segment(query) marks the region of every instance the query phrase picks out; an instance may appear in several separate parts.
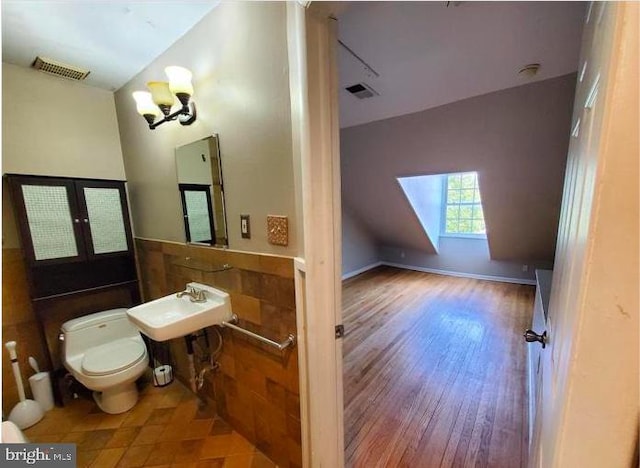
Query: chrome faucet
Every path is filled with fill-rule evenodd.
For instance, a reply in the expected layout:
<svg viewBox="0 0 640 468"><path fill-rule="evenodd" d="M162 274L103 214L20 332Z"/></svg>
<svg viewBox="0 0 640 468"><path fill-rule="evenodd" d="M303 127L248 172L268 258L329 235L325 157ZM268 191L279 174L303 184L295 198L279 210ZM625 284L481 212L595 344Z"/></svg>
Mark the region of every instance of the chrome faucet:
<svg viewBox="0 0 640 468"><path fill-rule="evenodd" d="M190 297L190 301L196 303L206 302L205 291L191 286L187 286L187 290L177 293L177 297L180 298L186 295Z"/></svg>

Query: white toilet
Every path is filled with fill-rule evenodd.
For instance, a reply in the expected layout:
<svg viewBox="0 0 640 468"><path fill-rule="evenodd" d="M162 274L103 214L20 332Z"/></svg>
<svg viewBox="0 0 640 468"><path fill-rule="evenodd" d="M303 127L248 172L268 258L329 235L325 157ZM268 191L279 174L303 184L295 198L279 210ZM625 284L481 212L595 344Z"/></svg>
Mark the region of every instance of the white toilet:
<svg viewBox="0 0 640 468"><path fill-rule="evenodd" d="M138 393L135 381L145 372L149 360L145 344L137 328L128 321L126 309L122 308L92 314L68 321L62 325L63 357L65 367L84 386L94 391L93 396L98 406L106 413L115 414L126 412L137 403Z"/></svg>

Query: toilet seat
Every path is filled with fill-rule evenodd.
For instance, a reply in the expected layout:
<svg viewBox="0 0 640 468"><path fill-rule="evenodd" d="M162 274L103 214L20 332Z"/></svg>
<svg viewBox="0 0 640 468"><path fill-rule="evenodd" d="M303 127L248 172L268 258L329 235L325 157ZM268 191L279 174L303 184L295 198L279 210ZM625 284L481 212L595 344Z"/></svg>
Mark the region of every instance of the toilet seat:
<svg viewBox="0 0 640 468"><path fill-rule="evenodd" d="M81 366L83 372L90 376L100 376L115 373L131 367L146 357L146 347L140 342L125 338L91 348L85 352Z"/></svg>

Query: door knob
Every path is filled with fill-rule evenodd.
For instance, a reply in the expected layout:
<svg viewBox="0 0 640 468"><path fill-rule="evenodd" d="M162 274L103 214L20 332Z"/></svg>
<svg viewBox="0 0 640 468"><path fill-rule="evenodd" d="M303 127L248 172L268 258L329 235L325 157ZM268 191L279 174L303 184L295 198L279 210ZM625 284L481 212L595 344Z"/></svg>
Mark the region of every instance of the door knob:
<svg viewBox="0 0 640 468"><path fill-rule="evenodd" d="M530 329L528 329L524 332L523 336L524 336L526 341L529 342L537 342L541 343L543 349L545 348L547 335L546 331L545 331L541 334L537 334L537 333Z"/></svg>

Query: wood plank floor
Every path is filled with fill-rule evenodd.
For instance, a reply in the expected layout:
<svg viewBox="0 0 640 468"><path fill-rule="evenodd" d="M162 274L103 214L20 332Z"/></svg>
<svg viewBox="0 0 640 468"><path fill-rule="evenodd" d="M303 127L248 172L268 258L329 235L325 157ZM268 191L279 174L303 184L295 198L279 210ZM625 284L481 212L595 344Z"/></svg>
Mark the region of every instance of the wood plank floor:
<svg viewBox="0 0 640 468"><path fill-rule="evenodd" d="M381 267L345 282L343 288L343 317L346 333L344 341L345 434L346 466L355 468L366 467L472 467L509 468L525 466L527 446L526 345L521 333L529 324L533 306L534 287L466 279Z"/></svg>

